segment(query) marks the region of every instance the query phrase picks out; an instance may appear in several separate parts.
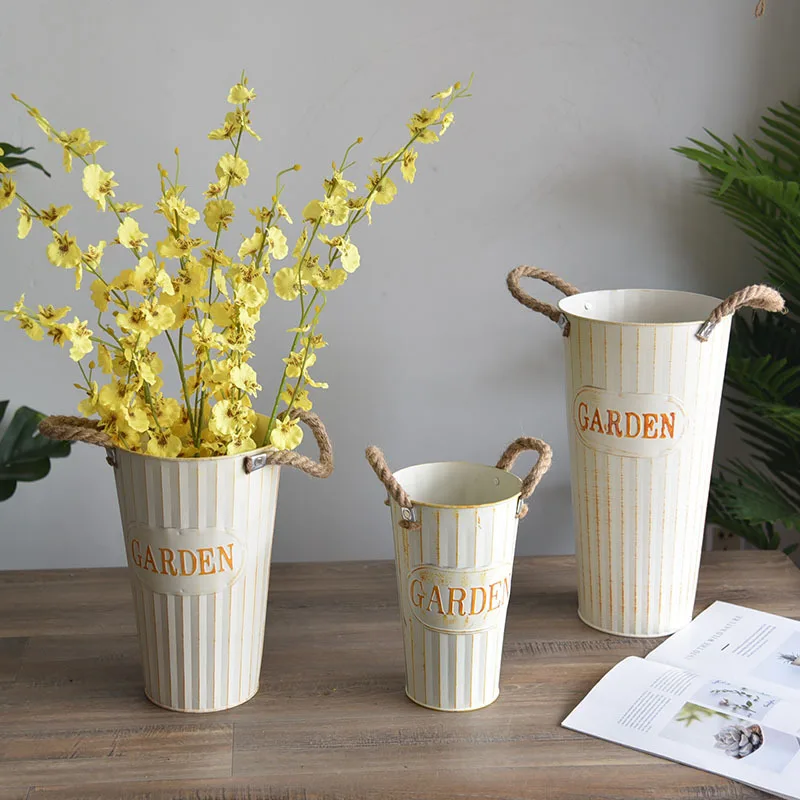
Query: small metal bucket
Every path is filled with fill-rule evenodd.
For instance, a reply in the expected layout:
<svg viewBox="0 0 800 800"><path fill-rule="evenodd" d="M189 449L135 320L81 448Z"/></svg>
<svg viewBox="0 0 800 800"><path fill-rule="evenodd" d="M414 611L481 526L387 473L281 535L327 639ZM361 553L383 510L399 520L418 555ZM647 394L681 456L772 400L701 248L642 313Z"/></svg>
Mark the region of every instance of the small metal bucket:
<svg viewBox="0 0 800 800"><path fill-rule="evenodd" d="M551 448L538 439L524 438L510 445L497 467L461 462L432 463L405 468L392 475L379 449L372 447L367 452L369 461L388 490L394 538L399 601L403 627L407 695L414 702L434 710L467 711L485 707L498 698L503 636L509 599L518 521L528 511L523 499L529 496L550 465ZM525 481L508 471L523 448L539 451L539 459Z"/></svg>
<svg viewBox="0 0 800 800"><path fill-rule="evenodd" d="M764 286L747 287L726 300L687 292L651 290L614 290L582 293L553 274L530 267L519 267L508 275L509 290L522 304L555 320L562 329L565 350L567 410L578 579L579 616L587 625L609 633L640 638L668 635L692 621L707 502L732 313L743 305L775 311L783 308L783 300L775 290ZM532 297L519 288L520 276L542 279L569 295L555 308Z"/></svg>

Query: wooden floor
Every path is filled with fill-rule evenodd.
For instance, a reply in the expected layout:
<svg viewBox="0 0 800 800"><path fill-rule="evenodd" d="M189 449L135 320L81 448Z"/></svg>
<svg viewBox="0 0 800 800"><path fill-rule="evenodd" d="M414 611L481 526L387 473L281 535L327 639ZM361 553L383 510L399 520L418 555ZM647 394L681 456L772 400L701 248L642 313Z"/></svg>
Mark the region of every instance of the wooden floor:
<svg viewBox="0 0 800 800"><path fill-rule="evenodd" d="M521 558L515 567L499 701L474 713L450 714L419 708L404 697L403 655L393 564L386 562L275 566L270 596L261 692L238 709L209 715L185 715L158 709L144 698L127 575L122 569L0 573L0 800L29 798L151 800L341 800L359 798L450 800L457 797L491 800L502 798L674 800L766 797L760 793L704 773L565 730L558 724L597 680L624 656L646 653L657 641L615 638L594 631L577 621L573 558ZM719 598L790 616L800 616L800 571L779 553L710 553L702 569L698 609Z"/></svg>

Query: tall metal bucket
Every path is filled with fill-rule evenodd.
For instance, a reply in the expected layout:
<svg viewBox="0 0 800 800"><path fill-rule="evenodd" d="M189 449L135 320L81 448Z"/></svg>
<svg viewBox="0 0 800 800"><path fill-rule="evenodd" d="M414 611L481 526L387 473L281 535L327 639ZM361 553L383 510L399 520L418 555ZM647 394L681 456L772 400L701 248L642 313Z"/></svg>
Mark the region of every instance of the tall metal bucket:
<svg viewBox="0 0 800 800"><path fill-rule="evenodd" d="M509 273L508 286L513 296L526 306L551 318L561 326L565 351L567 416L569 429L572 496L578 571L578 615L590 626L615 635L650 637L667 635L686 625L692 617L703 538L704 524L732 314L743 305L773 311L783 310L782 296L768 286L751 286L724 300L687 292L660 290L607 290L582 293L552 273L523 265ZM555 308L526 294L518 284L521 277L538 278L567 294Z"/></svg>
<svg viewBox="0 0 800 800"><path fill-rule="evenodd" d="M379 448L368 448L367 458L388 492L394 538L399 601L403 626L407 696L419 705L442 711L472 711L488 705L498 698L504 628L510 593L518 520L528 512L523 499L529 496L551 464L550 446L537 439L523 437L510 445L496 467L462 462L444 462L407 467L392 475ZM540 453L536 465L524 480L509 472L519 452L530 449Z"/></svg>

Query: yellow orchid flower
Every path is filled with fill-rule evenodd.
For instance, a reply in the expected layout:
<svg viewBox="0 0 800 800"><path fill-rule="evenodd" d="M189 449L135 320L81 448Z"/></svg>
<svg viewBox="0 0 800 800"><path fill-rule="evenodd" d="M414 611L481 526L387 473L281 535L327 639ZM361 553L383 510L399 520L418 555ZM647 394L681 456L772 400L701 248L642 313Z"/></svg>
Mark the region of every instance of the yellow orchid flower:
<svg viewBox="0 0 800 800"><path fill-rule="evenodd" d="M243 159L227 152L218 162L215 172L221 186L226 187L240 186L245 184L249 175L249 168L247 162Z"/></svg>
<svg viewBox="0 0 800 800"><path fill-rule="evenodd" d="M0 184L0 210L4 209L11 205L16 195L16 185L13 179L7 175Z"/></svg>
<svg viewBox="0 0 800 800"><path fill-rule="evenodd" d="M309 369L316 361L316 354L310 351L305 358L305 365L303 366L304 352L293 352L287 357L282 360L287 365L286 370L287 377L292 378L300 377L301 373L301 369Z"/></svg>
<svg viewBox="0 0 800 800"><path fill-rule="evenodd" d="M46 227L52 227L61 221L68 213L71 209L71 205L66 205L57 207L51 204L47 209L44 209L39 212L37 217L42 224Z"/></svg>
<svg viewBox="0 0 800 800"><path fill-rule="evenodd" d="M256 449L257 445L251 436L245 436L242 434L235 435L228 443L225 449L225 453L228 455L234 455L249 452Z"/></svg>
<svg viewBox="0 0 800 800"><path fill-rule="evenodd" d="M93 344L91 340L93 333L87 326L87 321L81 322L76 316L74 321L66 325L67 334L72 344L70 351L70 358L75 361L79 361L93 351Z"/></svg>
<svg viewBox="0 0 800 800"><path fill-rule="evenodd" d="M215 233L220 226L226 231L233 220L235 211L235 206L233 202L227 199L219 198L210 200L206 205L204 211L204 220L208 228Z"/></svg>
<svg viewBox="0 0 800 800"><path fill-rule="evenodd" d="M404 151L400 168L403 179L407 182L413 184L416 172L416 161L419 154L414 150L410 148Z"/></svg>
<svg viewBox="0 0 800 800"><path fill-rule="evenodd" d="M340 256L342 267L349 273L353 272L360 266L360 255L356 245L349 240L349 237L345 238L339 236L331 238L321 234L318 237L322 242L336 249Z"/></svg>
<svg viewBox="0 0 800 800"><path fill-rule="evenodd" d="M46 251L48 258L53 265L64 268L76 268L80 266L81 262L81 253L80 249L77 245L75 238L70 236L68 232L60 233L54 230L53 235L53 240L48 246Z"/></svg>
<svg viewBox="0 0 800 800"><path fill-rule="evenodd" d="M281 260L288 255L288 248L286 236L277 226L272 226L268 228L267 235L269 246L269 252L271 256L277 260Z"/></svg>
<svg viewBox="0 0 800 800"><path fill-rule="evenodd" d="M90 381L87 391L87 398L78 403L78 409L86 418L90 417L97 413L98 407L99 393L97 381Z"/></svg>
<svg viewBox="0 0 800 800"><path fill-rule="evenodd" d="M249 88L243 83L236 83L230 90L227 100L228 103L235 104L242 104L247 103L255 99L256 95L255 91Z"/></svg>
<svg viewBox="0 0 800 800"><path fill-rule="evenodd" d="M270 437L270 443L277 448L283 450L292 450L299 446L303 438L303 432L296 420L291 419L287 420L276 418Z"/></svg>
<svg viewBox="0 0 800 800"><path fill-rule="evenodd" d="M82 259L85 265L93 271L97 271L103 256L106 245L106 241L102 240L96 245L89 245L82 254Z"/></svg>
<svg viewBox="0 0 800 800"><path fill-rule="evenodd" d="M127 216L118 227L118 237L120 244L127 249L136 250L142 247L149 235L142 232L139 227L138 223L133 217Z"/></svg>
<svg viewBox="0 0 800 800"><path fill-rule="evenodd" d="M113 187L118 186L117 182L113 180L114 172L106 172L97 164L89 164L84 168L82 185L84 191L89 198L95 200L99 208L106 211L106 197L114 197Z"/></svg>
<svg viewBox="0 0 800 800"><path fill-rule="evenodd" d="M367 190L371 193L371 200L378 205L385 205L392 202L397 192L397 188L393 181L387 175L382 177L375 171L371 175L366 186Z"/></svg>
<svg viewBox="0 0 800 800"><path fill-rule="evenodd" d="M349 215L349 209L344 198L340 197L332 197L321 200L314 200L307 204L303 211L303 215L304 221L313 222L319 221L320 226L324 226L330 224L336 226L342 225L346 223Z"/></svg>
<svg viewBox="0 0 800 800"><path fill-rule="evenodd" d="M38 322L26 314L19 314L16 318L21 329L34 341L41 341L44 336L44 330Z"/></svg>
<svg viewBox="0 0 800 800"><path fill-rule="evenodd" d="M46 325L52 324L59 321L65 317L72 309L68 306L56 308L52 305L43 306L39 304L37 316L40 322Z"/></svg>
<svg viewBox="0 0 800 800"><path fill-rule="evenodd" d="M291 405L296 408L307 411L312 409L312 404L308 396L307 390L303 389L299 391L290 384L287 384L280 398L287 406Z"/></svg>
<svg viewBox="0 0 800 800"><path fill-rule="evenodd" d="M276 272L273 278L273 283L276 295L282 299L288 301L296 299L299 295L301 288L297 269L293 267L286 267Z"/></svg>
<svg viewBox="0 0 800 800"><path fill-rule="evenodd" d="M32 225L32 218L28 206L20 205L18 209L19 216L18 225L18 239L25 239L30 232Z"/></svg>
<svg viewBox="0 0 800 800"><path fill-rule="evenodd" d="M240 429L248 424L253 413L241 401L221 400L214 404L212 411L209 427L212 432L224 437L232 436Z"/></svg>
<svg viewBox="0 0 800 800"><path fill-rule="evenodd" d="M332 291L340 287L344 283L347 278L347 272L343 269L334 269L327 268L323 269L318 269L312 272L310 278L310 283L314 288L324 292Z"/></svg>
<svg viewBox="0 0 800 800"><path fill-rule="evenodd" d="M438 137L434 131L429 127L439 121L443 113L442 107L436 107L430 110L424 108L419 112L413 115L407 126L412 136L416 137L416 141L423 143L430 143L438 141Z"/></svg>
<svg viewBox="0 0 800 800"><path fill-rule="evenodd" d="M250 237L244 239L238 251L237 255L240 260L249 257L253 257L261 250L264 245L265 239L264 234L258 230Z"/></svg>
<svg viewBox="0 0 800 800"><path fill-rule="evenodd" d="M257 376L255 370L247 364L243 363L232 368L230 372L230 381L233 386L251 395L256 396L257 392L261 390L261 385L257 383Z"/></svg>
<svg viewBox="0 0 800 800"><path fill-rule="evenodd" d="M167 430L165 431L157 431L150 434L147 445L146 454L163 458L174 458L178 457L182 449L182 440Z"/></svg>
<svg viewBox="0 0 800 800"><path fill-rule="evenodd" d="M323 182L323 187L328 197L333 197L343 199L347 198L347 194L356 190L356 185L352 182L344 178L342 172L334 170L333 176L329 179L326 178Z"/></svg>

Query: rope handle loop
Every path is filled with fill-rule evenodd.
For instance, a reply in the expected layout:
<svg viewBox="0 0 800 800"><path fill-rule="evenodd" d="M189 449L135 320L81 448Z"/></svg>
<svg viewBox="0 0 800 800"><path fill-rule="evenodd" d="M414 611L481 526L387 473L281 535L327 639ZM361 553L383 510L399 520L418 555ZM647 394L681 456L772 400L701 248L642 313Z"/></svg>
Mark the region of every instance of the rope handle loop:
<svg viewBox="0 0 800 800"><path fill-rule="evenodd" d="M522 483L519 508L516 516L520 519L525 517L528 511L528 505L521 501L530 497L541 480L552 464L552 449L545 441L532 437L520 437L507 446L496 466L500 470L510 471L520 454L529 450L538 452L539 456L536 462Z"/></svg>
<svg viewBox="0 0 800 800"><path fill-rule="evenodd" d="M421 522L417 520L412 501L394 476L386 460L383 452L375 445L366 448L366 458L376 475L387 491L400 507L402 518L399 522L400 526L406 529L421 529Z"/></svg>
<svg viewBox="0 0 800 800"><path fill-rule="evenodd" d="M546 316L558 324L562 329L562 335L565 337L569 336L569 323L557 307L539 300L530 295L521 288L520 279L524 277L542 280L560 291L566 296L571 296L580 293L580 290L553 273L531 266L521 265L509 272L507 278L507 287L512 296L523 305L530 309Z"/></svg>
<svg viewBox="0 0 800 800"><path fill-rule="evenodd" d="M761 284L748 286L732 294L718 305L696 333L696 338L702 342L706 342L716 326L723 318L732 314L741 308L748 307L765 311L786 313L785 303L784 299L778 291L769 286Z"/></svg>
<svg viewBox="0 0 800 800"><path fill-rule="evenodd" d="M245 457L245 472L250 472L268 464L292 466L313 477L324 478L330 475L334 466L331 442L324 425L318 416L311 412L296 409L291 416L305 423L312 432L319 447L319 462L293 451L274 451ZM116 447L110 436L99 428L99 421L70 416L50 416L41 421L39 429L42 434L53 440L81 442L111 449Z"/></svg>
<svg viewBox="0 0 800 800"><path fill-rule="evenodd" d="M102 447L114 447L113 441L110 436L104 431L100 429L98 421L79 417L55 415L47 417L40 422L39 429L41 434L51 439L59 441L82 442Z"/></svg>
<svg viewBox="0 0 800 800"><path fill-rule="evenodd" d="M245 471L249 473L258 467L257 459L264 456L265 464L287 466L296 468L312 477L321 478L329 477L334 467L332 444L326 429L321 419L314 412L296 409L291 412L291 418L304 422L314 436L319 450L319 462L297 452L288 450L269 451L259 456L246 456L245 461Z"/></svg>

